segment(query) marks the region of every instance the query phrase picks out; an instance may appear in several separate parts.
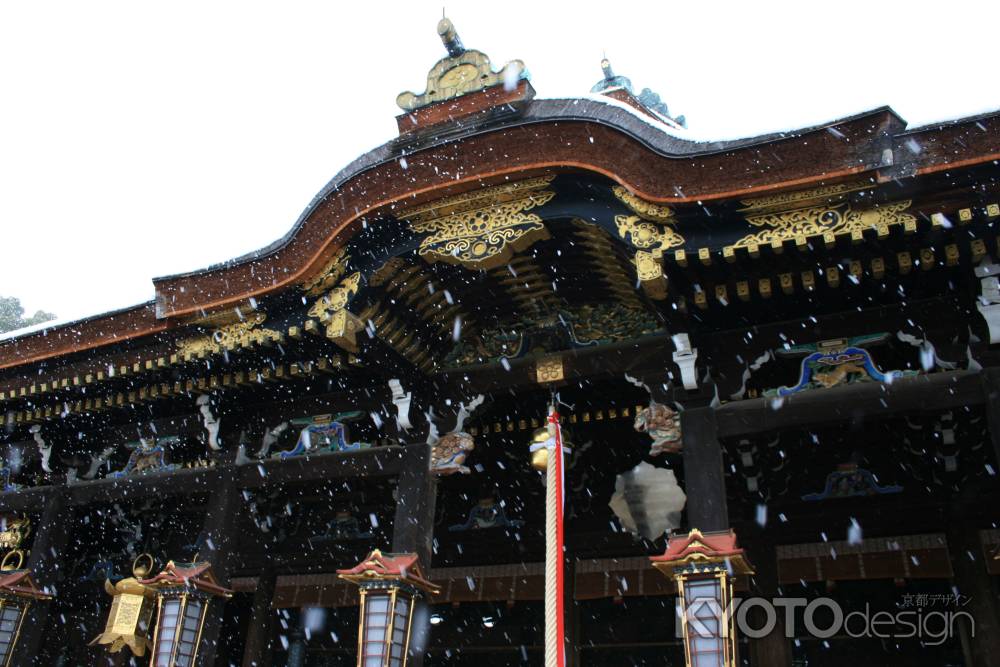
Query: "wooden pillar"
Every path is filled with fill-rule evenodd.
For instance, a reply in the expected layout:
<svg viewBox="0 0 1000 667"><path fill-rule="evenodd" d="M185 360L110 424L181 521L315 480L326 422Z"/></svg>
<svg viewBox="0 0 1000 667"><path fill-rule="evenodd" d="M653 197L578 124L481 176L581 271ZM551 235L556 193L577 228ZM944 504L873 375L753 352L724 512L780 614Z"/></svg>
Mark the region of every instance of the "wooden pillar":
<svg viewBox="0 0 1000 667"><path fill-rule="evenodd" d="M791 640L785 636L784 609L777 609L775 628L765 637L749 640L750 655L752 667L791 667L793 658ZM756 573L753 577L753 594L769 600L779 596L779 581L776 552L773 543L768 539L761 537L752 542L749 551L750 561ZM762 627L763 620L753 619L754 627Z"/></svg>
<svg viewBox="0 0 1000 667"><path fill-rule="evenodd" d="M37 526L27 567L32 571L32 576L41 588L51 588L60 582L67 565L63 559L63 554L70 535L71 511L67 506L65 494L60 490L48 499ZM47 659L39 656L48 620L57 601L39 601L33 603L22 628L12 665L42 665L47 663Z"/></svg>
<svg viewBox="0 0 1000 667"><path fill-rule="evenodd" d="M698 529L704 532L730 529L729 523L722 450L718 438L715 410L710 406L687 408L680 414L681 422L686 503L689 527Z"/></svg>
<svg viewBox="0 0 1000 667"><path fill-rule="evenodd" d="M436 496L436 479L430 469L431 447L423 443L407 446L398 480L392 547L394 553L416 553L425 572L430 570L432 559L433 527ZM422 667L424 654L430 628L428 604L424 599L414 604L410 648L407 661L407 667Z"/></svg>
<svg viewBox="0 0 1000 667"><path fill-rule="evenodd" d="M269 564L258 576L257 587L254 593L245 648L241 667L272 667L273 646L276 612L272 607L277 577L273 567Z"/></svg>
<svg viewBox="0 0 1000 667"><path fill-rule="evenodd" d="M433 522L435 509L436 479L430 470L431 448L425 444L408 445L403 455L402 470L398 479L395 516L393 526L392 551L397 553L410 552L417 554L425 571L430 569L432 556Z"/></svg>
<svg viewBox="0 0 1000 667"><path fill-rule="evenodd" d="M995 465L1000 467L1000 368L994 367L983 368L980 375L985 397L985 409L990 436L994 454Z"/></svg>
<svg viewBox="0 0 1000 667"><path fill-rule="evenodd" d="M220 583L225 586L229 584L231 555L235 546L237 531L237 512L239 505L239 494L236 482L234 467L230 466L224 470L219 486L210 497L202 530L197 542L200 560L211 562L213 572ZM203 628L197 662L200 667L211 667L214 663L223 619L225 599L212 600Z"/></svg>
<svg viewBox="0 0 1000 667"><path fill-rule="evenodd" d="M298 617L295 629L290 632L287 662L287 667L304 667L306 654L306 615L304 607L298 610Z"/></svg>
<svg viewBox="0 0 1000 667"><path fill-rule="evenodd" d="M985 556L977 531L973 525L963 520L961 511L954 511L948 523L947 529L948 549L952 564L955 592L968 598L968 604L959 610L969 612L975 622L974 633L968 632L971 628L964 628L968 635L972 662L965 667L987 667L995 664L1000 652L1000 618L997 601L989 574L984 563ZM959 623L967 624L967 619L960 617Z"/></svg>

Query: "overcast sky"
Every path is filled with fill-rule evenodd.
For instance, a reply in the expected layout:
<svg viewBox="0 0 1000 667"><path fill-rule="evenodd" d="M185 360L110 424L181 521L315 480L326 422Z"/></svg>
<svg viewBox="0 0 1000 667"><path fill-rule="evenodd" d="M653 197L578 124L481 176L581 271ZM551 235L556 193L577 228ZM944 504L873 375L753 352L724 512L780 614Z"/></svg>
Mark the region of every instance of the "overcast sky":
<svg viewBox="0 0 1000 667"><path fill-rule="evenodd" d="M396 95L405 89L423 93L427 71L444 53L434 28L443 8L441 2L214 2L209 0L161 2L49 2L0 2L0 295L20 296L30 313L41 307L63 317L85 316L152 298L151 277L196 269L259 248L286 233L313 195L338 171L357 156L395 136ZM674 114L683 113L698 138L731 138L805 126L889 104L913 126L1000 108L996 48L1000 2L946 2L795 2L538 2L529 2L448 2L447 9L466 46L487 52L496 67L515 57L525 61L540 97L584 95L601 76L599 61L606 51L617 73L660 93Z"/></svg>

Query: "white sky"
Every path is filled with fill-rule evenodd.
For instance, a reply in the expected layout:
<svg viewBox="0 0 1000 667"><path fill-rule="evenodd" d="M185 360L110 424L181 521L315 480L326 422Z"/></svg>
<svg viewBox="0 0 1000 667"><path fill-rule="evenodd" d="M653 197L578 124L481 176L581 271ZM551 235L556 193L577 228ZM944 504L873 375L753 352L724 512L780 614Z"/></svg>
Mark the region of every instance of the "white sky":
<svg viewBox="0 0 1000 667"><path fill-rule="evenodd" d="M423 91L427 69L445 53L435 33L442 2L207 2L11 1L0 3L0 295L19 296L29 312L42 307L64 318L88 315L152 298L151 277L199 268L264 246L286 232L315 193L349 161L395 135L395 97L402 90ZM516 57L526 61L539 97L584 95L601 76L599 62L605 50L617 73L659 93L699 137L728 138L806 126L888 103L913 126L1000 108L995 37L1000 11L998 2L836 2L822 8L816 2L550 2L447 2L465 46L487 52L496 66Z"/></svg>

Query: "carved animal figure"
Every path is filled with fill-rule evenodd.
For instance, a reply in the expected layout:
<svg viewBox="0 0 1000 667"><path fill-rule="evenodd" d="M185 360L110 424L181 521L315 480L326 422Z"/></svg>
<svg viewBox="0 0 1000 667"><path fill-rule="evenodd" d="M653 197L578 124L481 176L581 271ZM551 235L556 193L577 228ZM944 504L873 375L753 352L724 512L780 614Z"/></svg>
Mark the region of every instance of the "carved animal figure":
<svg viewBox="0 0 1000 667"><path fill-rule="evenodd" d="M466 474L470 473L470 469L463 465L467 457L468 452L475 448L474 438L468 433L459 431L447 434L439 439L433 444L431 468L435 473L444 475L458 473Z"/></svg>
<svg viewBox="0 0 1000 667"><path fill-rule="evenodd" d="M210 398L206 393L197 398L196 403L198 405L202 418L203 425L207 432L208 436L208 444L211 449L217 451L223 449L218 439L219 433L221 426L221 420L212 411Z"/></svg>
<svg viewBox="0 0 1000 667"><path fill-rule="evenodd" d="M23 540L27 537L30 532L30 520L22 517L5 517L0 525L0 549L5 549L9 550L18 548Z"/></svg>
<svg viewBox="0 0 1000 667"><path fill-rule="evenodd" d="M49 473L53 472L50 466L50 459L52 451L52 445L47 443L44 439L41 432L42 427L39 425L35 425L30 428L33 438L37 445L41 458L41 466L44 472Z"/></svg>
<svg viewBox="0 0 1000 667"><path fill-rule="evenodd" d="M117 478L133 475L174 469L176 466L167 464L165 458L165 448L154 440L140 439L139 443L135 445L126 465L122 470L112 473L110 477Z"/></svg>
<svg viewBox="0 0 1000 667"><path fill-rule="evenodd" d="M666 453L678 453L683 449L679 415L668 406L652 401L650 405L637 413L634 424L635 431L646 432L653 440L650 450L649 455L656 456Z"/></svg>
<svg viewBox="0 0 1000 667"><path fill-rule="evenodd" d="M471 472L469 468L463 465L469 452L475 448L474 437L463 430L465 421L485 400L484 395L479 395L467 405L461 403L454 430L440 438L431 413L427 415L430 426L427 442L432 448L431 470L440 475L447 475L457 473L467 474Z"/></svg>
<svg viewBox="0 0 1000 667"><path fill-rule="evenodd" d="M869 372L864 367L854 363L845 363L835 366L831 370L824 372L815 371L813 376L816 381L825 388L829 388L841 384L850 379L851 374L857 374L867 376Z"/></svg>

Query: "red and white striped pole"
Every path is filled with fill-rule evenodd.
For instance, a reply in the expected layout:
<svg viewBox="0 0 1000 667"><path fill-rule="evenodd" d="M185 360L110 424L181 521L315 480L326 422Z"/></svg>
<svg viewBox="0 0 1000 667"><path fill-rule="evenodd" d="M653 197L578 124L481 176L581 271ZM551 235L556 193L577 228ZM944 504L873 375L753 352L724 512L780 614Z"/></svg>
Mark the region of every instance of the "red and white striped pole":
<svg viewBox="0 0 1000 667"><path fill-rule="evenodd" d="M549 437L546 443L547 453L546 480L546 553L545 576L545 667L565 667L564 542L564 475L563 446L558 413L553 405L550 406L547 426Z"/></svg>

